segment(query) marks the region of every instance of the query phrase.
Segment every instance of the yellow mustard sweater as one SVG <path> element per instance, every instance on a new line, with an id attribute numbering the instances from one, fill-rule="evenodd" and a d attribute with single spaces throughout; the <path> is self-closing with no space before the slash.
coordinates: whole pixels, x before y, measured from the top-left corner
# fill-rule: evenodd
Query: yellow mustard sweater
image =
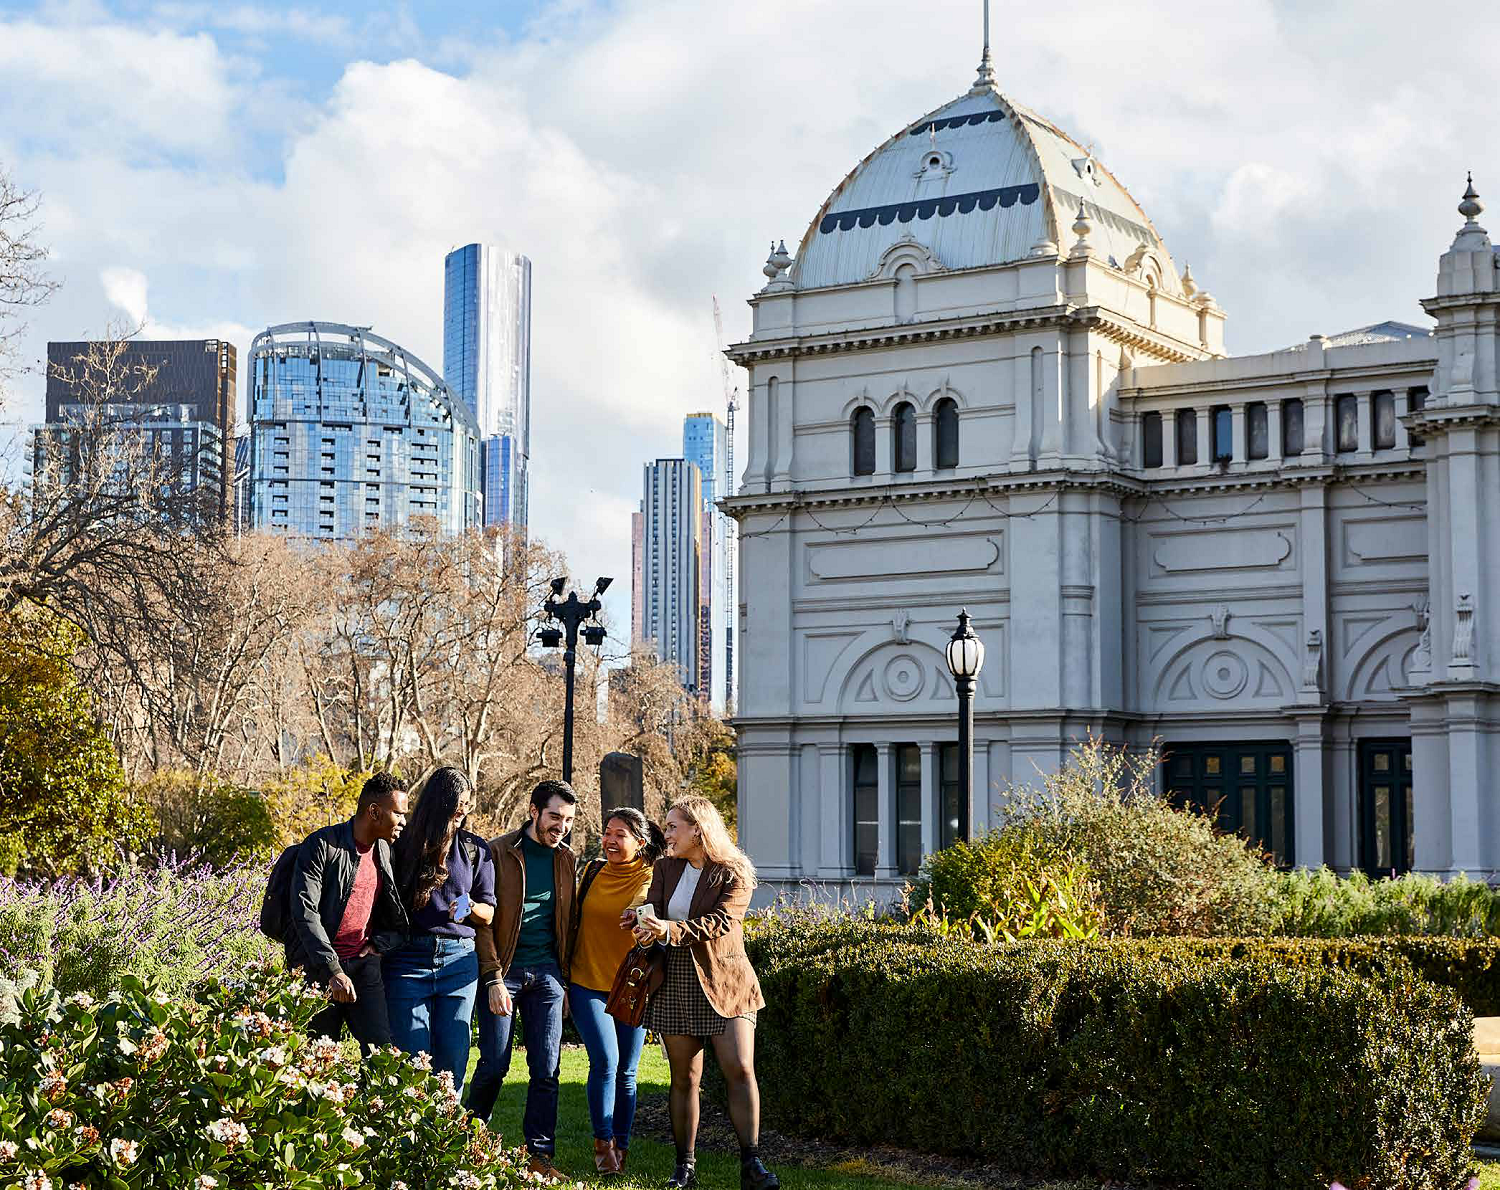
<path id="1" fill-rule="evenodd" d="M 620 928 L 620 914 L 643 903 L 651 881 L 652 868 L 639 858 L 628 864 L 606 863 L 590 886 L 579 908 L 579 927 L 571 958 L 570 981 L 590 990 L 607 992 L 611 989 L 620 966 L 635 941 L 631 932 Z"/>

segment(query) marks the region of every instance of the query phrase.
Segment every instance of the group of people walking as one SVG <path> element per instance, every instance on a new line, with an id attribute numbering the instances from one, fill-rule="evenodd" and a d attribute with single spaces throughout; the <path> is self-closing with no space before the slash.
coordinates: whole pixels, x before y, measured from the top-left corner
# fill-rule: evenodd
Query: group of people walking
<path id="1" fill-rule="evenodd" d="M 728 1086 L 730 1114 L 741 1146 L 741 1190 L 770 1190 L 780 1184 L 758 1156 L 759 1100 L 754 1068 L 755 1020 L 765 1001 L 744 948 L 742 924 L 755 884 L 754 870 L 709 800 L 690 796 L 674 804 L 661 828 L 631 807 L 605 813 L 601 856 L 579 872 L 569 840 L 578 800 L 569 784 L 549 779 L 535 786 L 524 826 L 488 841 L 464 828 L 473 806 L 472 787 L 461 770 L 440 768 L 427 779 L 413 805 L 400 778 L 381 772 L 364 783 L 353 819 L 316 831 L 296 850 L 287 894 L 286 962 L 327 987 L 329 1003 L 311 1023 L 316 1033 L 337 1038 L 345 1025 L 364 1051 L 386 1044 L 429 1055 L 435 1072 L 446 1072 L 463 1095 L 477 1005 L 479 1057 L 465 1100 L 468 1111 L 487 1121 L 509 1069 L 518 1011 L 530 1076 L 522 1127 L 533 1171 L 553 1178 L 563 1023 L 569 1011 L 589 1056 L 587 1098 L 599 1174 L 624 1173 L 635 1114 L 637 1066 L 649 1031 L 661 1036 L 671 1068 L 670 1113 L 677 1154 L 671 1189 L 697 1185 L 695 1146 L 704 1045 L 711 1044 Z M 626 957 L 646 955 L 661 968 L 660 985 L 649 997 L 641 1024 L 606 1011 Z"/>

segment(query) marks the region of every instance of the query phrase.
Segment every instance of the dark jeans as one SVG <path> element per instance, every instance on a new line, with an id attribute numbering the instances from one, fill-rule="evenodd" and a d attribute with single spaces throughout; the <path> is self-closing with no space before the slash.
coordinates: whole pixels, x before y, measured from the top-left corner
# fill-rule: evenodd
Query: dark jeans
<path id="1" fill-rule="evenodd" d="M 309 1036 L 325 1036 L 338 1041 L 344 1024 L 359 1043 L 362 1054 L 368 1054 L 372 1048 L 391 1045 L 392 1041 L 382 977 L 381 955 L 373 954 L 365 957 L 340 960 L 344 973 L 350 978 L 356 992 L 356 999 L 349 1003 L 332 1002 L 314 1016 L 308 1027 Z"/>
<path id="2" fill-rule="evenodd" d="M 473 939 L 420 934 L 384 956 L 383 978 L 392 1039 L 399 1048 L 410 1055 L 425 1052 L 431 1055 L 434 1073 L 446 1070 L 453 1076 L 456 1093 L 462 1095 L 470 1050 L 473 1010 L 478 977 L 478 966 Z"/>
<path id="3" fill-rule="evenodd" d="M 565 993 L 560 970 L 555 961 L 526 966 L 513 965 L 504 982 L 512 997 L 512 1013 L 500 1017 L 489 1011 L 487 989 L 481 986 L 478 997 L 480 1058 L 472 1077 L 467 1107 L 478 1119 L 488 1121 L 510 1065 L 516 1011 L 521 1013 L 530 1079 L 522 1127 L 526 1145 L 532 1153 L 551 1157 L 554 1152 L 559 1093 L 559 1070 Z"/>

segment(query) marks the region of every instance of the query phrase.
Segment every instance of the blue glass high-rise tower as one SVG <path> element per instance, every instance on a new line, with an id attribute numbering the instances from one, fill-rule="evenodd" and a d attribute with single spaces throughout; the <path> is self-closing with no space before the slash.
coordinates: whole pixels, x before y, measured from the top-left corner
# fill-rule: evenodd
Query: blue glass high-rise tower
<path id="1" fill-rule="evenodd" d="M 725 424 L 712 413 L 704 412 L 686 416 L 683 429 L 683 457 L 698 468 L 701 478 L 701 530 L 702 540 L 700 584 L 700 690 L 716 712 L 734 704 L 733 673 L 732 612 L 728 587 L 728 547 L 727 519 L 714 506 L 725 475 L 727 438 Z"/>
<path id="2" fill-rule="evenodd" d="M 483 517 L 485 525 L 510 525 L 524 535 L 528 521 L 527 475 L 530 455 L 530 411 L 529 364 L 531 309 L 531 264 L 528 258 L 495 246 L 475 243 L 454 250 L 445 257 L 444 341 L 444 379 L 474 414 L 480 429 Z"/>

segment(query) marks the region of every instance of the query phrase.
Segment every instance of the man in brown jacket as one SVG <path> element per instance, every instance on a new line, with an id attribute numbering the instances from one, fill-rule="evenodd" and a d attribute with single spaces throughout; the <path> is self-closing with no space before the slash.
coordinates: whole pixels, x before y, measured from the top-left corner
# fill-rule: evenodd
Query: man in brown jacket
<path id="1" fill-rule="evenodd" d="M 480 974 L 479 1021 L 480 1058 L 471 1082 L 467 1106 L 474 1115 L 487 1121 L 510 1066 L 515 1006 L 522 1010 L 530 1081 L 522 1127 L 533 1170 L 552 1178 L 559 1091 L 558 1079 L 571 917 L 575 887 L 575 856 L 563 842 L 571 828 L 576 809 L 576 794 L 566 782 L 550 780 L 539 783 L 532 792 L 528 822 L 523 828 L 490 841 L 496 872 L 497 910 L 491 925 L 475 932 Z"/>

